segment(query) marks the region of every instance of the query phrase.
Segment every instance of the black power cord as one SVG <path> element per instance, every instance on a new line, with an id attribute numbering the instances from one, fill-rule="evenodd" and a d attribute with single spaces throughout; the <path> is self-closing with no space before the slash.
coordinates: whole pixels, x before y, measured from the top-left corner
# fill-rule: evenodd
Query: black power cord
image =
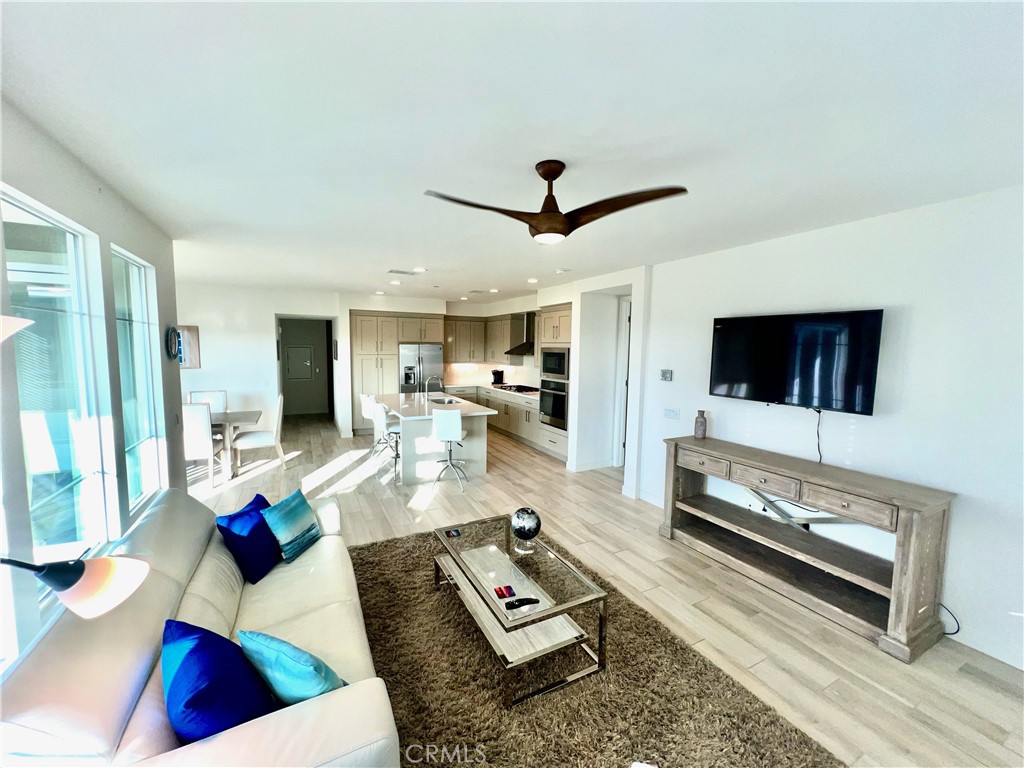
<path id="1" fill-rule="evenodd" d="M 816 408 L 811 409 L 817 412 L 817 417 L 816 433 L 817 443 L 818 463 L 822 463 L 821 440 L 820 432 L 822 413 L 822 409 Z"/>
<path id="2" fill-rule="evenodd" d="M 952 632 L 943 632 L 944 635 L 949 636 L 955 635 L 960 632 L 961 627 L 960 622 L 950 609 L 940 602 L 939 604 L 941 608 L 945 610 L 951 617 L 954 621 L 956 625 L 956 629 Z"/>

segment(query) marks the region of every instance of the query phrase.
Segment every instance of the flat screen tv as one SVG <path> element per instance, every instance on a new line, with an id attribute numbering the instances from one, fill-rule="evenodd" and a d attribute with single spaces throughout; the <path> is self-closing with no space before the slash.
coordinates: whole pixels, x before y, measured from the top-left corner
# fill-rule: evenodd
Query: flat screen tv
<path id="1" fill-rule="evenodd" d="M 874 310 L 718 318 L 714 322 L 710 385 L 710 395 L 866 415 L 872 415 L 873 409 L 883 311 Z"/>

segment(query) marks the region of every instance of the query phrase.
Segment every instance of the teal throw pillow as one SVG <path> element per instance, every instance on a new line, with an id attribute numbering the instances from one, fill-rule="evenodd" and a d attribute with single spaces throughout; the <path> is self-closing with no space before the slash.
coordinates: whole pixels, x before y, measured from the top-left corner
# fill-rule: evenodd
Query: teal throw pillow
<path id="1" fill-rule="evenodd" d="M 293 561 L 322 536 L 315 514 L 300 489 L 282 501 L 261 511 L 279 545 L 285 561 L 289 563 Z"/>
<path id="2" fill-rule="evenodd" d="M 243 652 L 278 698 L 286 704 L 292 704 L 312 698 L 347 685 L 329 666 L 318 657 L 283 640 L 263 633 L 250 631 L 238 631 L 238 636 Z"/>

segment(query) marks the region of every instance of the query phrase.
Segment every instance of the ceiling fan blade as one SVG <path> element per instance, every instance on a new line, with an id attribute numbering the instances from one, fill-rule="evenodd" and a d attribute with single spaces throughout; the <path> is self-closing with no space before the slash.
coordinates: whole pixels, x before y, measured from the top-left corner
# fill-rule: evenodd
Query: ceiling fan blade
<path id="1" fill-rule="evenodd" d="M 450 196 L 431 190 L 427 190 L 424 194 L 454 203 L 483 210 L 492 211 L 512 218 L 528 224 L 532 226 L 537 221 L 539 214 L 535 213 L 511 210 L 482 204 Z"/>
<path id="2" fill-rule="evenodd" d="M 684 187 L 678 186 L 669 186 L 639 191 L 598 201 L 576 209 L 565 214 L 571 231 L 607 215 L 630 207 L 673 195 L 686 194 L 688 190 Z"/>

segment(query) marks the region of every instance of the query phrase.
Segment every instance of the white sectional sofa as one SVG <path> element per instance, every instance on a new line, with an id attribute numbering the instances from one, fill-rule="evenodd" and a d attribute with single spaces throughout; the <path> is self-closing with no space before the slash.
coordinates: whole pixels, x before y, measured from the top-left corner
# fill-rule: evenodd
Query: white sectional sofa
<path id="1" fill-rule="evenodd" d="M 352 567 L 340 530 L 340 511 L 332 501 L 312 502 L 324 536 L 291 564 L 280 563 L 256 585 L 246 584 L 215 526 L 212 511 L 180 490 L 165 491 L 112 552 L 147 560 L 152 568 L 141 588 L 116 610 L 88 622 L 66 611 L 10 671 L 0 688 L 2 765 L 74 765 L 316 766 L 330 765 L 374 768 L 399 765 L 398 735 L 384 682 L 375 675 Z M 174 617 L 232 638 L 239 629 L 257 630 L 282 638 L 320 657 L 350 684 L 345 687 L 283 709 L 202 740 L 182 746 L 170 726 L 164 706 L 160 662 L 164 620 Z"/>

